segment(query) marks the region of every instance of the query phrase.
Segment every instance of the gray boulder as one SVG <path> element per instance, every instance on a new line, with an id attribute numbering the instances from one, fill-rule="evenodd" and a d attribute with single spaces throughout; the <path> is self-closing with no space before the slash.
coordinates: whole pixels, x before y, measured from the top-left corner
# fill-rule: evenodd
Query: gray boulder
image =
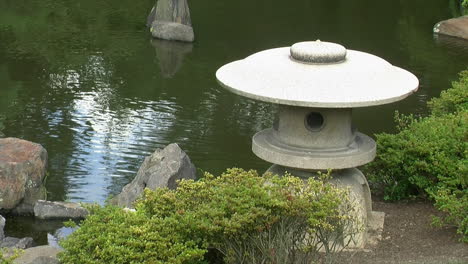
<path id="1" fill-rule="evenodd" d="M 468 40 L 468 14 L 467 16 L 457 17 L 459 18 L 454 18 L 442 21 L 436 24 L 433 29 L 434 33 L 456 37 Z"/>
<path id="2" fill-rule="evenodd" d="M 62 251 L 61 249 L 49 246 L 37 246 L 39 247 L 34 247 L 26 249 L 18 258 L 13 261 L 13 263 L 18 264 L 58 264 L 59 262 L 57 258 L 57 254 Z"/>
<path id="3" fill-rule="evenodd" d="M 0 138 L 0 209 L 7 210 L 11 210 L 18 206 L 31 207 L 40 196 L 44 195 L 42 181 L 46 172 L 47 158 L 47 151 L 41 145 L 31 142 L 15 138 Z"/>
<path id="4" fill-rule="evenodd" d="M 152 9 L 150 15 L 148 16 L 147 23 L 152 20 L 150 30 L 153 37 L 168 40 L 174 40 L 188 42 L 194 42 L 194 35 L 191 20 L 189 8 L 187 0 L 157 0 L 156 7 Z"/>
<path id="5" fill-rule="evenodd" d="M 182 179 L 196 179 L 196 170 L 194 166 L 187 155 L 177 144 L 174 143 L 167 146 L 163 150 L 157 149 L 151 156 L 146 157 L 137 174 L 133 181 L 124 187 L 122 192 L 112 199 L 111 203 L 124 207 L 133 208 L 133 204 L 136 199 L 140 198 L 145 188 L 153 189 L 167 187 L 171 189 L 175 189 L 177 185 L 177 180 Z"/>
<path id="6" fill-rule="evenodd" d="M 155 7 L 153 5 L 153 7 L 150 12 L 150 13 L 147 18 L 147 22 L 146 25 L 147 27 L 151 27 L 151 25 L 155 19 L 156 11 Z"/>
<path id="7" fill-rule="evenodd" d="M 151 30 L 152 36 L 156 38 L 168 40 L 173 40 L 187 42 L 194 42 L 194 35 L 193 28 L 189 26 L 182 24 L 173 22 L 155 21 L 152 23 Z"/>
<path id="8" fill-rule="evenodd" d="M 34 246 L 34 240 L 30 237 L 21 238 L 9 237 L 5 237 L 0 243 L 0 248 L 9 248 L 26 249 L 31 247 Z"/>
<path id="9" fill-rule="evenodd" d="M 33 215 L 34 213 L 34 207 L 37 201 L 45 198 L 46 196 L 46 191 L 45 187 L 42 185 L 38 187 L 30 189 L 28 192 L 26 192 L 24 197 L 21 203 L 13 209 L 12 208 L 11 213 L 14 215 Z"/>
<path id="10" fill-rule="evenodd" d="M 5 237 L 4 233 L 4 229 L 6 222 L 5 218 L 4 217 L 0 215 L 0 241 L 2 241 Z"/>
<path id="11" fill-rule="evenodd" d="M 80 205 L 76 203 L 62 202 L 56 202 L 41 200 L 36 202 L 34 209 L 34 214 L 36 218 L 43 219 L 83 219 L 88 215 L 88 211 Z"/>
<path id="12" fill-rule="evenodd" d="M 189 8 L 187 0 L 158 0 L 156 6 L 155 17 L 155 21 L 172 22 L 179 23 L 184 25 L 191 26 L 191 20 Z"/>

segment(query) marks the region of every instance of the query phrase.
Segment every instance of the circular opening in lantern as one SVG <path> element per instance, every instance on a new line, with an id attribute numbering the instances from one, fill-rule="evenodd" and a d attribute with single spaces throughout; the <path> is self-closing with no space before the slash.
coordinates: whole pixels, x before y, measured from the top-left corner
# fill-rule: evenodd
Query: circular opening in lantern
<path id="1" fill-rule="evenodd" d="M 305 123 L 307 128 L 311 131 L 316 132 L 322 129 L 324 122 L 324 120 L 323 115 L 317 112 L 311 112 L 306 116 Z"/>

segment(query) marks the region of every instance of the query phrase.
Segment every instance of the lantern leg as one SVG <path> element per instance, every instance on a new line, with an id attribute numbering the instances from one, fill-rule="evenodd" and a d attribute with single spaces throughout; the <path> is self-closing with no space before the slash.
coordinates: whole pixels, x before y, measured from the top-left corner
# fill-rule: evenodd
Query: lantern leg
<path id="1" fill-rule="evenodd" d="M 343 236 L 343 240 L 338 242 L 351 248 L 361 248 L 375 244 L 381 239 L 381 234 L 383 230 L 384 217 L 385 213 L 372 211 L 372 203 L 370 191 L 368 183 L 363 173 L 356 168 L 348 168 L 350 169 L 332 170 L 330 177 L 329 182 L 336 186 L 336 187 L 349 190 L 347 199 L 350 201 L 351 208 L 345 208 L 345 214 L 350 216 L 356 221 L 351 221 L 346 228 L 350 234 Z M 318 177 L 318 172 L 311 170 L 310 171 L 292 168 L 288 168 L 283 166 L 274 164 L 267 171 L 267 173 L 283 176 L 287 173 L 305 180 Z"/>

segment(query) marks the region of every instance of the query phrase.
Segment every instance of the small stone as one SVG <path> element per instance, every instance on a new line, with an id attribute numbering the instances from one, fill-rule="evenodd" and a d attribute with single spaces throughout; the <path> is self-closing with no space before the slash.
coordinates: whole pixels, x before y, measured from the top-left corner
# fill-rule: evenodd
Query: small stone
<path id="1" fill-rule="evenodd" d="M 346 48 L 341 45 L 335 43 L 327 42 L 318 41 L 300 42 L 295 44 L 291 46 L 290 51 L 292 58 L 301 62 L 312 63 L 336 63 L 344 61 L 346 57 Z"/>
<path id="2" fill-rule="evenodd" d="M 133 208 L 130 208 L 126 207 L 122 209 L 126 212 L 130 212 L 133 213 L 137 211 Z"/>
<path id="3" fill-rule="evenodd" d="M 34 209 L 34 213 L 37 218 L 42 219 L 83 219 L 88 215 L 88 211 L 80 205 L 76 203 L 62 202 L 56 202 L 40 200 L 35 203 Z"/>

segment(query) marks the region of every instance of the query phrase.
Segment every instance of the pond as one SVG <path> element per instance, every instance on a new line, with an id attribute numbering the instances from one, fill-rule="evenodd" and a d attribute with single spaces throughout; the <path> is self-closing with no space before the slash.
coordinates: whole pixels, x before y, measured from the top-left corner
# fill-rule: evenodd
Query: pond
<path id="1" fill-rule="evenodd" d="M 216 82 L 215 71 L 228 62 L 243 58 L 260 50 L 291 45 L 295 42 L 318 39 L 339 43 L 350 49 L 372 53 L 414 73 L 420 80 L 419 91 L 402 102 L 377 107 L 356 109 L 354 118 L 357 128 L 368 135 L 394 131 L 393 115 L 395 110 L 405 113 L 426 114 L 426 101 L 444 90 L 468 64 L 468 46 L 455 39 L 433 37 L 432 28 L 436 22 L 458 15 L 456 1 L 448 5 L 447 0 L 422 1 L 329 0 L 297 0 L 293 3 L 281 0 L 189 1 L 196 40 L 193 44 L 174 43 L 151 39 L 144 22 L 154 1 L 110 0 L 1 0 L 0 5 L 0 131 L 7 136 L 22 138 L 42 144 L 49 152 L 49 172 L 46 183 L 49 200 L 94 202 L 103 203 L 109 195 L 118 193 L 134 176 L 145 156 L 172 142 L 177 142 L 189 155 L 199 170 L 217 174 L 230 167 L 264 170 L 269 166 L 251 153 L 251 137 L 255 132 L 270 126 L 275 107 L 243 98 L 223 90 Z"/>

